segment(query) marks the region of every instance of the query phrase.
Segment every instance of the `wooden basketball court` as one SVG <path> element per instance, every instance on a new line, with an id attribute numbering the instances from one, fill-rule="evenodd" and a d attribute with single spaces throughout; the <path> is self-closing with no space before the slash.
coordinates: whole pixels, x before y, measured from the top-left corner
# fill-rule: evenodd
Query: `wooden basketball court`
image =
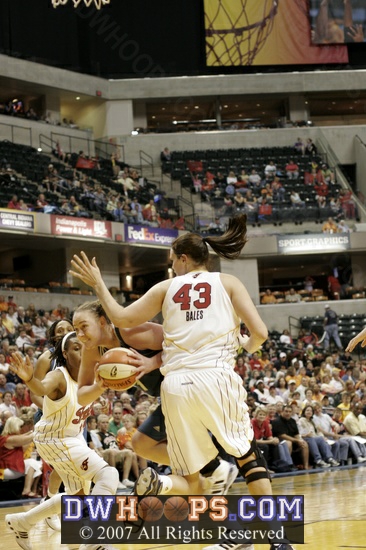
<path id="1" fill-rule="evenodd" d="M 303 548 L 309 550 L 333 550 L 342 549 L 353 550 L 366 549 L 366 470 L 364 466 L 335 469 L 312 474 L 308 473 L 293 476 L 274 478 L 273 483 L 273 493 L 278 494 L 300 494 L 305 496 L 305 545 L 295 545 L 296 550 Z M 67 550 L 78 546 L 60 545 L 60 534 L 52 531 L 42 522 L 32 529 L 30 537 L 33 550 Z M 25 511 L 30 508 L 32 504 L 0 508 L 0 519 L 3 526 L 1 530 L 0 550 L 20 550 L 14 536 L 6 527 L 4 521 L 4 514 Z M 181 550 L 185 548 L 192 550 L 201 550 L 203 545 L 192 544 L 172 545 L 165 544 L 159 545 L 151 545 L 147 544 L 135 545 L 116 545 L 117 549 L 132 550 L 144 550 L 157 549 Z M 237 494 L 248 494 L 245 483 L 239 482 L 234 484 L 231 492 Z M 269 545 L 256 545 L 255 550 L 268 549 Z"/>
<path id="2" fill-rule="evenodd" d="M 274 494 L 291 495 L 305 495 L 305 544 L 295 546 L 309 550 L 335 550 L 343 548 L 350 550 L 359 550 L 366 547 L 366 468 L 362 466 L 349 468 L 333 469 L 316 473 L 308 473 L 285 477 L 278 477 L 273 480 L 273 490 Z M 60 534 L 53 531 L 42 522 L 32 529 L 30 538 L 33 550 L 69 550 L 79 547 L 76 545 L 61 545 Z M 155 545 L 143 544 L 137 545 L 119 544 L 116 548 L 127 550 L 138 550 L 166 548 L 170 550 L 181 550 L 185 548 L 192 550 L 201 550 L 203 545 L 191 544 L 175 545 L 171 544 Z M 5 550 L 20 550 L 13 534 L 2 522 L 0 548 Z M 4 522 L 5 514 L 27 510 L 35 504 L 25 504 L 20 506 L 4 507 L 0 509 L 0 521 Z M 236 494 L 247 494 L 245 483 L 239 482 L 233 485 L 231 493 Z M 269 545 L 256 545 L 255 550 L 268 549 Z"/>

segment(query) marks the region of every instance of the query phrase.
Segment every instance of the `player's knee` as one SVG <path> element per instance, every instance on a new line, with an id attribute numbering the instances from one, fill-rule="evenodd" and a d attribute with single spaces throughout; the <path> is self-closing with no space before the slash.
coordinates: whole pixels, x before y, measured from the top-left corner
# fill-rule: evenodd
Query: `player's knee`
<path id="1" fill-rule="evenodd" d="M 240 474 L 243 476 L 247 484 L 263 479 L 271 480 L 270 475 L 267 468 L 267 464 L 259 448 L 255 439 L 252 442 L 251 446 L 247 453 L 241 457 L 237 459 Z M 240 464 L 244 459 L 246 461 Z"/>
<path id="2" fill-rule="evenodd" d="M 105 466 L 100 469 L 94 477 L 93 481 L 95 485 L 96 494 L 114 494 L 116 493 L 119 480 L 119 474 L 117 469 L 111 466 Z"/>

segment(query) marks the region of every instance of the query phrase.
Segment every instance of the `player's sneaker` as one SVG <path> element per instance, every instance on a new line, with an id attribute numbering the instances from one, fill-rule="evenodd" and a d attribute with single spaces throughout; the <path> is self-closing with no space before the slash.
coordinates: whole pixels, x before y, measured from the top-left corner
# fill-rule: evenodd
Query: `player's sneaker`
<path id="1" fill-rule="evenodd" d="M 163 484 L 158 473 L 151 467 L 148 467 L 143 470 L 135 483 L 134 492 L 135 495 L 156 495 L 160 494 Z"/>
<path id="2" fill-rule="evenodd" d="M 226 543 L 222 544 L 218 544 L 210 546 L 204 547 L 203 550 L 254 550 L 254 545 L 250 544 L 251 545 L 243 544 L 236 544 L 232 543 L 224 544 Z"/>
<path id="3" fill-rule="evenodd" d="M 221 460 L 219 465 L 209 477 L 204 478 L 203 483 L 203 490 L 204 494 L 215 494 L 217 495 L 222 494 L 226 494 L 228 490 L 236 479 L 238 472 L 238 468 L 233 464 L 223 460 Z"/>
<path id="4" fill-rule="evenodd" d="M 126 489 L 127 488 L 131 488 L 135 486 L 134 482 L 133 482 L 128 479 L 124 479 L 123 482 L 122 482 Z"/>
<path id="5" fill-rule="evenodd" d="M 31 527 L 25 518 L 25 513 L 17 513 L 13 514 L 9 514 L 5 516 L 5 521 L 8 527 L 14 532 L 16 539 L 17 544 L 24 550 L 31 550 L 31 544 L 29 538 L 29 532 Z"/>
<path id="6" fill-rule="evenodd" d="M 45 521 L 48 527 L 53 530 L 59 532 L 61 531 L 61 522 L 60 517 L 56 514 L 45 518 Z"/>

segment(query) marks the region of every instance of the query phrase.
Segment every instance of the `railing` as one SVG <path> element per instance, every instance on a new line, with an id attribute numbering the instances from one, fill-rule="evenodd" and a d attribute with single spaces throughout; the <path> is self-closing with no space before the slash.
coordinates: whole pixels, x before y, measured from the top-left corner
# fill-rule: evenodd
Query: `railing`
<path id="1" fill-rule="evenodd" d="M 143 166 L 147 166 L 146 165 L 150 167 L 152 176 L 154 176 L 154 168 L 153 157 L 147 153 L 141 150 L 139 151 L 140 165 L 140 172 L 142 177 L 143 175 Z"/>
<path id="2" fill-rule="evenodd" d="M 10 137 L 9 141 L 13 143 L 17 143 L 20 141 L 16 140 L 14 142 L 14 135 L 16 131 L 23 132 L 27 132 L 28 134 L 28 139 L 26 144 L 30 143 L 28 144 L 33 147 L 33 141 L 32 128 L 26 128 L 18 125 L 14 125 L 1 122 L 0 125 L 1 127 L 5 127 L 10 128 Z"/>
<path id="3" fill-rule="evenodd" d="M 119 161 L 125 162 L 125 149 L 124 145 L 109 143 L 111 142 L 104 142 L 100 140 L 95 140 L 91 143 L 94 143 L 95 154 L 101 158 L 110 158 L 112 154 L 116 154 L 116 160 Z"/>
<path id="4" fill-rule="evenodd" d="M 88 138 L 83 138 L 51 132 L 51 137 L 41 134 L 39 136 L 39 145 L 43 150 L 48 149 L 50 152 L 57 149 L 59 145 L 61 146 L 60 140 L 58 138 L 62 137 L 62 149 L 65 149 L 65 143 L 67 143 L 68 152 L 76 152 L 76 149 L 80 150 L 80 145 L 86 144 L 86 150 L 82 149 L 88 155 L 95 154 L 102 158 L 110 158 L 113 153 L 116 155 L 116 159 L 125 162 L 125 150 L 123 145 L 118 145 L 98 140 L 91 140 Z M 74 149 L 76 139 L 78 142 L 79 147 Z"/>

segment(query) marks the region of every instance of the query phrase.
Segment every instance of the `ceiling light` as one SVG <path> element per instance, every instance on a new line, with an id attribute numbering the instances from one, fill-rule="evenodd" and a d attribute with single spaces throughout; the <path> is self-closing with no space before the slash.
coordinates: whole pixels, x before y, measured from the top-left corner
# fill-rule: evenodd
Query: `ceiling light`
<path id="1" fill-rule="evenodd" d="M 80 100 L 80 96 L 77 96 L 76 99 L 78 102 Z"/>
<path id="2" fill-rule="evenodd" d="M 228 105 L 224 105 L 224 108 L 228 108 Z"/>
<path id="3" fill-rule="evenodd" d="M 199 109 L 199 106 L 197 105 L 194 106 L 195 109 Z"/>
<path id="4" fill-rule="evenodd" d="M 258 104 L 257 103 L 257 107 L 260 107 L 262 105 Z"/>
<path id="5" fill-rule="evenodd" d="M 157 117 L 154 115 L 153 114 L 152 119 L 155 119 Z"/>
<path id="6" fill-rule="evenodd" d="M 160 110 L 165 111 L 165 107 L 161 107 L 163 108 Z"/>

